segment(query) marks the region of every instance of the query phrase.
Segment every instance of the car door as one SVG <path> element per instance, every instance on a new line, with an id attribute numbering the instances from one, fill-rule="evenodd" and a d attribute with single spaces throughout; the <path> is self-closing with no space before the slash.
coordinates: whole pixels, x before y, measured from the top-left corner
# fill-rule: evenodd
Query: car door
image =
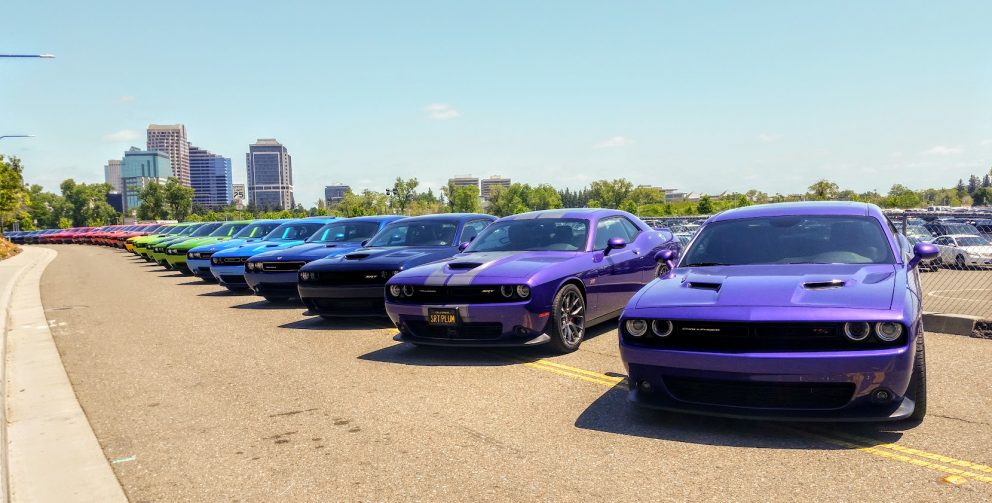
<path id="1" fill-rule="evenodd" d="M 939 257 L 942 262 L 946 262 L 950 259 L 947 258 L 952 255 L 949 253 L 950 246 L 949 238 L 945 236 L 941 236 L 934 240 L 933 244 L 937 246 L 939 250 Z"/>
<path id="2" fill-rule="evenodd" d="M 633 246 L 612 250 L 607 255 L 606 250 L 608 241 L 618 236 L 629 243 L 633 240 L 621 220 L 623 217 L 617 216 L 600 219 L 596 227 L 593 242 L 593 258 L 597 265 L 596 288 L 590 289 L 596 296 L 590 316 L 594 318 L 622 309 L 633 293 L 640 289 L 643 284 L 638 260 L 641 256 L 640 252 Z"/>

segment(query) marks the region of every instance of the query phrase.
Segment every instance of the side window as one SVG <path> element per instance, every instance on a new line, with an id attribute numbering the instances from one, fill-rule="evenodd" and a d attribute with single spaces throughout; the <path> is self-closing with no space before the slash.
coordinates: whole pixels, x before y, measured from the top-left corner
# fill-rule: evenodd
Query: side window
<path id="1" fill-rule="evenodd" d="M 594 245 L 594 250 L 602 250 L 606 249 L 608 241 L 615 237 L 619 237 L 629 241 L 630 239 L 626 229 L 621 222 L 621 217 L 610 217 L 612 218 L 601 219 L 597 224 Z"/>
<path id="2" fill-rule="evenodd" d="M 939 245 L 943 245 L 945 246 L 949 244 L 948 242 L 948 238 L 944 237 L 942 237 L 935 240 L 934 239 L 934 244 Z"/>
<path id="3" fill-rule="evenodd" d="M 473 239 L 486 227 L 492 222 L 488 220 L 474 220 L 468 222 L 463 225 L 462 233 L 460 238 L 460 242 L 466 242 Z"/>
<path id="4" fill-rule="evenodd" d="M 636 239 L 638 235 L 642 232 L 635 224 L 625 217 L 621 217 L 620 221 L 622 225 L 625 229 L 628 235 L 627 241 L 630 242 Z"/>

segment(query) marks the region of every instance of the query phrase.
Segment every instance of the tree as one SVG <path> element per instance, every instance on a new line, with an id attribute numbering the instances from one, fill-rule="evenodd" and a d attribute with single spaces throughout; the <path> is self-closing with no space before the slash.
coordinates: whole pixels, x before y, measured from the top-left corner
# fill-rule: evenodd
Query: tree
<path id="1" fill-rule="evenodd" d="M 397 210 L 398 214 L 405 214 L 408 207 L 412 202 L 416 196 L 416 189 L 419 184 L 418 178 L 412 178 L 404 181 L 401 177 L 397 177 L 392 188 L 389 192 L 389 206 Z"/>
<path id="2" fill-rule="evenodd" d="M 542 210 L 563 208 L 563 204 L 561 196 L 551 185 L 546 184 L 542 184 L 531 189 L 526 198 L 527 205 L 533 210 Z"/>
<path id="3" fill-rule="evenodd" d="M 981 180 L 975 175 L 971 175 L 968 182 L 967 186 L 967 190 L 968 194 L 973 194 L 980 186 Z"/>
<path id="4" fill-rule="evenodd" d="M 13 220 L 23 220 L 28 217 L 27 207 L 30 203 L 29 196 L 23 185 L 23 167 L 19 159 L 15 157 L 10 157 L 5 160 L 4 156 L 0 154 L 0 219 L 4 225 Z"/>
<path id="5" fill-rule="evenodd" d="M 746 196 L 752 203 L 757 204 L 763 204 L 769 202 L 769 196 L 767 193 L 763 192 L 753 189 L 746 191 Z"/>
<path id="6" fill-rule="evenodd" d="M 958 198 L 959 198 L 963 197 L 966 193 L 967 188 L 963 181 L 963 179 L 959 179 L 956 189 Z"/>
<path id="7" fill-rule="evenodd" d="M 193 188 L 182 185 L 178 179 L 174 177 L 169 177 L 164 189 L 164 193 L 165 200 L 172 218 L 178 221 L 185 221 L 192 211 L 193 199 L 195 192 Z"/>
<path id="8" fill-rule="evenodd" d="M 361 195 L 356 195 L 349 190 L 345 194 L 341 201 L 334 208 L 336 212 L 342 216 L 350 217 L 380 215 L 388 213 L 389 202 L 387 196 L 381 193 L 365 189 Z"/>
<path id="9" fill-rule="evenodd" d="M 699 199 L 696 210 L 700 214 L 712 214 L 714 211 L 714 207 L 710 197 L 708 195 L 704 195 Z"/>
<path id="10" fill-rule="evenodd" d="M 107 202 L 107 196 L 112 187 L 107 183 L 93 184 L 77 183 L 72 179 L 68 179 L 59 184 L 66 207 L 65 216 L 71 219 L 73 226 L 96 226 L 105 225 L 109 222 L 116 222 L 119 215 Z"/>
<path id="11" fill-rule="evenodd" d="M 975 205 L 992 205 L 992 187 L 980 187 L 972 196 L 974 206 Z"/>
<path id="12" fill-rule="evenodd" d="M 168 214 L 165 189 L 158 181 L 151 181 L 141 188 L 138 194 L 138 197 L 141 203 L 137 210 L 137 218 L 141 220 L 160 220 L 168 218 Z"/>
<path id="13" fill-rule="evenodd" d="M 482 212 L 479 189 L 477 186 L 459 186 L 449 183 L 447 187 L 442 188 L 442 193 L 448 201 L 448 207 L 450 212 L 473 213 L 477 213 Z"/>
<path id="14" fill-rule="evenodd" d="M 831 200 L 836 199 L 839 192 L 839 188 L 837 184 L 826 179 L 822 179 L 809 186 L 807 194 L 811 200 Z"/>
<path id="15" fill-rule="evenodd" d="M 590 198 L 588 189 L 583 189 L 579 191 L 572 192 L 571 190 L 566 188 L 566 189 L 558 191 L 563 207 L 568 208 L 582 208 L 587 206 Z"/>
<path id="16" fill-rule="evenodd" d="M 527 203 L 527 199 L 531 190 L 529 186 L 518 183 L 513 183 L 510 187 L 506 187 L 497 185 L 490 189 L 487 211 L 491 214 L 498 216 L 506 216 L 518 213 L 526 212 L 531 210 Z"/>
<path id="17" fill-rule="evenodd" d="M 891 187 L 887 197 L 883 201 L 883 206 L 894 208 L 915 208 L 921 205 L 922 200 L 919 194 L 912 190 L 900 184 L 896 184 Z"/>
<path id="18" fill-rule="evenodd" d="M 991 174 L 985 174 L 982 180 L 981 187 L 983 188 L 987 188 L 992 187 L 992 176 L 989 175 Z"/>
<path id="19" fill-rule="evenodd" d="M 633 191 L 633 184 L 629 181 L 623 178 L 612 180 L 601 180 L 593 181 L 590 185 L 590 199 L 589 206 L 618 209 Z"/>

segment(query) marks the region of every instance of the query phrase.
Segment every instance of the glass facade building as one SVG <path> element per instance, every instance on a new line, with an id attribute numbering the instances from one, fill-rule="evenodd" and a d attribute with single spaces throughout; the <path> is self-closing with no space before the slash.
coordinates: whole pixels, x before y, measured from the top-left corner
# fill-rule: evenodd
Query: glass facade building
<path id="1" fill-rule="evenodd" d="M 194 203 L 207 207 L 218 207 L 228 205 L 233 200 L 232 175 L 232 166 L 231 159 L 215 154 L 203 149 L 189 145 L 189 157 L 191 185 L 195 192 Z"/>
<path id="2" fill-rule="evenodd" d="M 351 190 L 349 185 L 333 185 L 325 186 L 324 195 L 324 200 L 327 205 L 331 205 L 339 203 L 343 198 L 347 192 Z"/>
<path id="3" fill-rule="evenodd" d="M 170 159 L 168 155 L 160 151 L 145 151 L 133 147 L 125 153 L 120 166 L 120 173 L 123 192 L 124 211 L 126 214 L 140 205 L 139 192 L 146 184 L 153 180 L 165 183 L 168 177 L 174 176 Z"/>
<path id="4" fill-rule="evenodd" d="M 259 209 L 276 210 L 291 209 L 295 204 L 293 188 L 291 157 L 286 148 L 274 139 L 258 139 L 255 144 L 249 145 L 249 151 L 246 155 L 247 175 L 247 189 L 249 202 Z"/>

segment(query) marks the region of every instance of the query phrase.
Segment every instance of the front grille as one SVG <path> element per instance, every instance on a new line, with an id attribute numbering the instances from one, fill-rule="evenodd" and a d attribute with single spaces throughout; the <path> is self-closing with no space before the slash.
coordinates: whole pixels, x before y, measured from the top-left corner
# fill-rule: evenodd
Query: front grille
<path id="1" fill-rule="evenodd" d="M 438 303 L 465 304 L 519 302 L 523 300 L 514 293 L 509 298 L 502 295 L 500 285 L 469 285 L 465 286 L 413 286 L 414 292 L 411 297 L 394 297 L 390 295 L 390 300 L 400 303 L 412 303 L 417 304 Z"/>
<path id="2" fill-rule="evenodd" d="M 303 281 L 308 284 L 337 286 L 340 285 L 359 286 L 374 285 L 384 285 L 389 278 L 395 273 L 395 271 L 375 270 L 370 270 L 366 271 L 308 271 L 310 278 Z"/>
<path id="3" fill-rule="evenodd" d="M 674 331 L 665 338 L 654 336 L 650 328 L 645 336 L 631 337 L 625 330 L 621 331 L 624 342 L 631 345 L 663 349 L 724 353 L 829 351 L 845 351 L 897 347 L 904 344 L 905 335 L 890 344 L 873 337 L 860 342 L 851 341 L 843 335 L 843 323 L 764 323 L 742 322 L 702 322 L 673 320 Z"/>
<path id="4" fill-rule="evenodd" d="M 408 331 L 415 337 L 433 339 L 479 340 L 490 340 L 499 338 L 502 334 L 502 324 L 497 322 L 491 323 L 462 323 L 456 327 L 435 326 L 421 320 L 411 320 L 404 323 Z"/>
<path id="5" fill-rule="evenodd" d="M 261 272 L 290 272 L 299 270 L 304 265 L 308 262 L 305 261 L 289 261 L 285 262 L 261 262 Z"/>
<path id="6" fill-rule="evenodd" d="M 214 252 L 197 252 L 195 253 L 189 253 L 188 256 L 189 258 L 198 259 L 210 259 Z"/>
<path id="7" fill-rule="evenodd" d="M 238 265 L 246 263 L 248 259 L 247 257 L 222 257 L 216 258 L 216 257 L 211 259 L 211 263 L 219 265 Z"/>
<path id="8" fill-rule="evenodd" d="M 854 383 L 782 383 L 714 380 L 667 376 L 662 379 L 670 394 L 677 400 L 702 404 L 742 407 L 778 409 L 834 409 L 842 407 L 849 403 L 855 390 Z"/>
<path id="9" fill-rule="evenodd" d="M 243 276 L 235 275 L 221 275 L 220 278 L 221 281 L 227 284 L 247 284 Z"/>

